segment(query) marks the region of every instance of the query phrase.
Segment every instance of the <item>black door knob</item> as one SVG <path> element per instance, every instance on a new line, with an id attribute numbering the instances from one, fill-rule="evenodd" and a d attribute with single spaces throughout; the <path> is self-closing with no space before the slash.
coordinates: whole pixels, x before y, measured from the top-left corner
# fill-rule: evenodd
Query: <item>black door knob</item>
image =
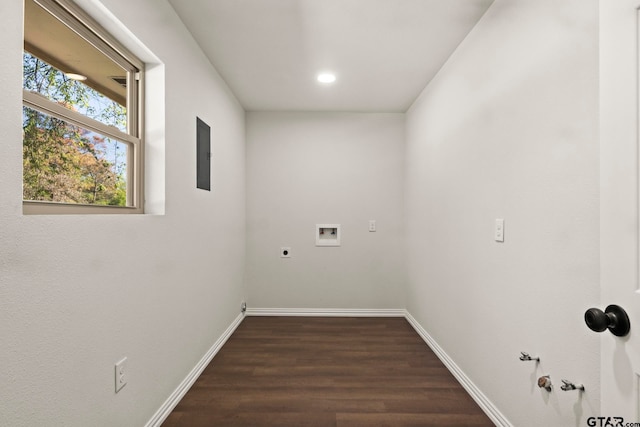
<path id="1" fill-rule="evenodd" d="M 597 332 L 602 332 L 607 329 L 616 336 L 623 337 L 629 333 L 630 329 L 630 322 L 626 311 L 622 308 L 616 305 L 610 305 L 603 311 L 597 308 L 591 308 L 586 311 L 584 316 L 585 322 L 590 329 Z"/>

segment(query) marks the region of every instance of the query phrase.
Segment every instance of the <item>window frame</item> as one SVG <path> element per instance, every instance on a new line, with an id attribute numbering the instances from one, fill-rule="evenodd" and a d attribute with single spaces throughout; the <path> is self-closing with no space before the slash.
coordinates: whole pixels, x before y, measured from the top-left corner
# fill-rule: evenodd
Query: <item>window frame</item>
<path id="1" fill-rule="evenodd" d="M 116 128 L 102 123 L 75 111 L 66 108 L 36 93 L 23 89 L 23 98 L 22 107 L 27 107 L 128 144 L 132 147 L 127 152 L 127 206 L 111 206 L 67 203 L 44 201 L 23 200 L 23 214 L 144 214 L 144 74 L 145 64 L 134 55 L 116 39 L 101 25 L 79 7 L 71 0 L 33 0 L 70 29 L 91 44 L 102 53 L 127 71 L 127 132 L 123 132 Z"/>

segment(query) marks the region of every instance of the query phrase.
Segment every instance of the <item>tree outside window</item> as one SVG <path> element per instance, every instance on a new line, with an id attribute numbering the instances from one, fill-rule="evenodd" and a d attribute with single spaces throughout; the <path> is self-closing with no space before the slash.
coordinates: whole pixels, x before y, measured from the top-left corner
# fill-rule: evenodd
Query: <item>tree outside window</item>
<path id="1" fill-rule="evenodd" d="M 126 159 L 127 145 L 112 138 L 104 136 L 25 106 L 23 110 L 23 200 L 46 201 L 68 203 L 126 206 Z M 23 58 L 24 89 L 38 94 L 69 109 L 79 112 L 93 119 L 125 131 L 127 117 L 126 108 L 79 81 L 70 78 L 60 71 L 26 51 Z"/>

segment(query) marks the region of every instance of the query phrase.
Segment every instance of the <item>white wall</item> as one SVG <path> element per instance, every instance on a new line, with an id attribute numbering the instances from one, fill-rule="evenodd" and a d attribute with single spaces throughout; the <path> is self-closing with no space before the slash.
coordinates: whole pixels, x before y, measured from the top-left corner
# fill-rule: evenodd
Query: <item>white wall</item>
<path id="1" fill-rule="evenodd" d="M 300 113 L 254 113 L 247 113 L 247 265 L 246 282 L 250 308 L 345 308 L 390 309 L 404 308 L 404 272 L 402 212 L 403 200 L 402 178 L 404 135 L 404 114 Z M 315 247 L 315 225 L 319 223 L 341 223 L 342 247 Z M 279 252 L 282 246 L 292 247 L 292 258 L 281 259 Z M 377 233 L 368 232 L 369 219 L 377 220 Z"/>
<path id="2" fill-rule="evenodd" d="M 165 210 L 165 215 L 114 216 L 23 216 L 21 202 L 21 112 L 22 0 L 5 0 L 0 5 L 1 48 L 0 79 L 4 91 L 0 103 L 0 199 L 0 330 L 2 378 L 0 385 L 0 424 L 15 426 L 54 425 L 79 426 L 143 426 L 238 315 L 243 293 L 245 226 L 244 112 L 167 3 L 159 0 L 104 0 L 104 5 L 164 63 L 164 98 L 158 99 L 163 88 L 150 87 L 154 114 L 147 130 L 155 162 L 149 165 L 151 178 L 161 180 L 165 167 L 164 200 L 160 200 L 164 183 L 152 183 L 154 212 Z M 213 166 L 212 193 L 195 189 L 195 140 L 196 114 L 212 126 Z M 114 394 L 114 363 L 126 356 L 129 361 L 129 381 L 119 394 Z M 161 113 L 164 100 L 166 117 L 156 117 Z M 86 0 L 81 3 L 96 6 L 94 0 Z"/>
<path id="3" fill-rule="evenodd" d="M 407 114 L 406 183 L 406 223 L 408 274 L 408 309 L 482 391 L 515 426 L 585 426 L 587 417 L 599 411 L 599 337 L 587 329 L 582 319 L 585 309 L 599 303 L 598 154 L 598 2 L 594 0 L 497 0 Z M 559 390 L 561 377 L 586 384 L 584 396 Z M 536 387 L 536 377 L 549 373 L 557 388 L 550 395 Z M 505 242 L 497 244 L 493 239 L 494 218 L 505 218 Z M 540 367 L 518 361 L 520 350 L 542 357 Z"/>
<path id="4" fill-rule="evenodd" d="M 124 216 L 23 216 L 21 204 L 21 96 L 22 0 L 1 2 L 0 120 L 0 334 L 1 350 L 0 419 L 8 425 L 144 425 L 238 314 L 240 301 L 247 295 L 250 307 L 309 308 L 407 308 L 514 426 L 579 426 L 599 408 L 598 337 L 583 326 L 582 312 L 599 303 L 598 265 L 597 0 L 498 0 L 406 115 L 393 114 L 248 113 L 246 160 L 244 112 L 165 0 L 103 0 L 104 5 L 159 59 L 155 75 L 166 78 L 164 91 L 151 91 L 155 120 L 149 121 L 150 171 L 153 211 L 164 215 Z M 213 126 L 213 192 L 195 190 L 195 115 Z M 315 248 L 314 223 L 342 223 L 343 247 Z M 126 355 L 129 359 L 129 383 L 117 396 L 113 390 L 113 364 Z M 584 396 L 559 391 L 561 377 L 586 384 Z M 557 386 L 551 396 L 535 387 L 535 379 L 549 373 Z M 505 217 L 505 243 L 493 242 L 493 221 Z M 540 367 L 516 359 L 523 350 L 543 358 Z M 292 246 L 292 259 L 280 259 L 279 247 Z M 377 219 L 378 232 L 367 232 L 368 219 Z M 98 7 L 95 0 L 81 0 L 89 9 Z M 245 235 L 245 161 L 247 206 Z"/>

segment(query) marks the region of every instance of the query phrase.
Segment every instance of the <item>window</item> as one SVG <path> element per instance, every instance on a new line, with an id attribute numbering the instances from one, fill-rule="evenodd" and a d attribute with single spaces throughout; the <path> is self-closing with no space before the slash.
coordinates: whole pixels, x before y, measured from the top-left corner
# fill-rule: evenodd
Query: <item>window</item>
<path id="1" fill-rule="evenodd" d="M 142 167 L 143 163 L 142 112 L 143 64 L 107 34 L 105 30 L 80 10 L 70 0 L 25 0 L 24 52 L 23 57 L 23 207 L 25 213 L 142 213 Z"/>

